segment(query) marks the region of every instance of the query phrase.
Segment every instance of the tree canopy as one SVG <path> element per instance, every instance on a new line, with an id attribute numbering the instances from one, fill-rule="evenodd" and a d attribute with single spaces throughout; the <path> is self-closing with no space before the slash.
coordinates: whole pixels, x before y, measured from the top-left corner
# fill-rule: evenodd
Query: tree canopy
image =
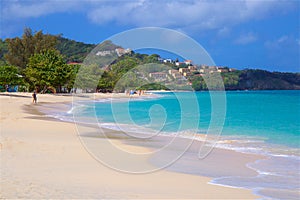
<path id="1" fill-rule="evenodd" d="M 43 34 L 42 31 L 36 32 L 34 35 L 30 28 L 25 28 L 24 32 L 21 38 L 18 37 L 10 39 L 6 39 L 7 47 L 8 51 L 5 57 L 8 63 L 19 67 L 22 69 L 25 69 L 28 63 L 30 57 L 35 54 L 38 53 L 42 52 L 43 50 L 54 49 L 57 41 L 57 37 L 52 35 L 47 34 Z"/>
<path id="2" fill-rule="evenodd" d="M 0 85 L 4 87 L 7 85 L 15 85 L 22 84 L 23 82 L 23 80 L 20 74 L 19 73 L 19 69 L 15 66 L 11 66 L 5 65 L 7 66 L 0 66 Z"/>
<path id="3" fill-rule="evenodd" d="M 25 75 L 28 77 L 30 82 L 32 83 L 34 87 L 44 92 L 50 87 L 55 88 L 61 90 L 62 86 L 66 85 L 71 79 L 74 76 L 73 73 L 76 73 L 74 66 L 68 65 L 64 62 L 63 57 L 57 51 L 53 50 L 46 50 L 41 53 L 35 54 L 29 58 L 28 66 L 25 71 Z"/>

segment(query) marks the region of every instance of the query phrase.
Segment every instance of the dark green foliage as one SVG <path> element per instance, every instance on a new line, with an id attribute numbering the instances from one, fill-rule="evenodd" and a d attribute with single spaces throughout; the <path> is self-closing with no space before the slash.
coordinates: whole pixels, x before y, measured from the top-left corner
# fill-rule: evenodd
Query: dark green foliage
<path id="1" fill-rule="evenodd" d="M 194 90 L 198 91 L 203 90 L 207 90 L 207 88 L 206 84 L 204 80 L 201 76 L 197 76 L 197 77 L 192 78 L 192 86 Z"/>
<path id="2" fill-rule="evenodd" d="M 97 65 L 81 65 L 79 69 L 78 73 L 75 80 L 74 88 L 78 88 L 82 89 L 86 91 L 95 92 L 95 91 L 97 87 L 98 81 L 100 78 L 103 72 Z"/>
<path id="3" fill-rule="evenodd" d="M 247 69 L 243 70 L 237 70 L 232 72 L 222 73 L 221 74 L 224 84 L 226 90 L 289 90 L 300 89 L 300 74 L 298 73 L 269 72 L 265 70 L 253 69 Z M 191 79 L 193 84 L 193 88 L 196 90 L 207 90 L 206 83 L 202 77 L 195 77 Z"/>
<path id="4" fill-rule="evenodd" d="M 83 62 L 83 61 L 88 54 L 97 46 L 93 44 L 87 44 L 80 42 L 76 42 L 76 41 L 61 37 L 60 35 L 58 38 L 58 41 L 56 47 L 65 57 L 67 62 Z"/>
<path id="5" fill-rule="evenodd" d="M 113 74 L 110 72 L 104 71 L 104 72 L 101 77 L 98 83 L 98 86 L 97 87 L 99 91 L 108 92 L 106 91 L 111 92 L 112 92 L 114 87 Z"/>
<path id="6" fill-rule="evenodd" d="M 52 35 L 44 34 L 40 31 L 34 34 L 33 34 L 31 29 L 29 28 L 25 28 L 22 38 L 5 39 L 8 46 L 8 51 L 6 55 L 5 53 L 5 60 L 12 65 L 14 65 L 19 67 L 24 70 L 28 63 L 30 57 L 36 53 L 39 53 L 47 49 L 54 49 L 54 48 L 56 44 L 56 37 Z"/>
<path id="7" fill-rule="evenodd" d="M 263 70 L 259 70 L 250 69 L 241 71 L 241 73 L 239 77 L 239 82 L 237 88 L 241 89 L 258 90 L 274 90 L 295 89 L 300 89 L 300 74 L 298 73 L 289 73 L 275 72 L 271 72 Z"/>
<path id="8" fill-rule="evenodd" d="M 6 65 L 6 61 L 4 57 L 4 56 L 8 51 L 8 46 L 6 42 L 4 40 L 0 39 L 0 66 Z"/>
<path id="9" fill-rule="evenodd" d="M 158 57 L 159 58 L 161 57 L 157 54 L 153 54 L 149 56 L 148 55 L 145 61 L 145 63 L 160 63 L 160 61 L 158 61 Z"/>
<path id="10" fill-rule="evenodd" d="M 55 88 L 59 92 L 61 92 L 62 86 L 66 86 L 74 75 L 75 71 L 74 66 L 70 65 L 66 65 L 60 53 L 54 50 L 47 50 L 38 54 L 34 54 L 29 60 L 28 66 L 25 71 L 26 76 L 34 87 L 44 92 L 49 88 Z"/>
<path id="11" fill-rule="evenodd" d="M 239 83 L 241 73 L 243 72 L 239 70 L 236 70 L 236 71 L 224 73 L 221 73 L 221 75 L 223 79 L 224 84 L 226 89 L 230 90 L 231 89 L 237 88 Z"/>
<path id="12" fill-rule="evenodd" d="M 127 72 L 135 67 L 140 63 L 138 59 L 127 56 L 125 56 L 116 63 L 111 65 L 110 68 L 112 70 L 106 71 L 104 72 L 98 84 L 98 89 L 112 91 L 114 88 L 119 91 L 123 91 L 127 88 L 124 87 L 132 87 L 134 86 L 130 83 L 134 83 L 133 79 L 134 74 L 128 75 L 124 76 Z M 117 84 L 118 88 L 115 88 L 116 85 Z M 118 81 L 122 81 L 122 83 L 120 82 Z"/>
<path id="13" fill-rule="evenodd" d="M 151 84 L 146 84 L 136 89 L 143 90 L 169 90 L 169 88 L 164 85 L 157 83 L 149 83 Z"/>
<path id="14" fill-rule="evenodd" d="M 145 84 L 148 84 L 146 79 L 141 78 L 138 74 L 143 74 L 148 76 L 149 73 L 163 70 L 166 66 L 162 67 L 164 66 L 157 61 L 158 55 L 150 55 L 134 53 L 135 54 L 130 54 L 124 55 L 118 58 L 109 68 L 110 70 L 104 72 L 98 84 L 98 89 L 101 91 L 113 91 L 122 92 L 126 90 L 132 89 L 136 89 Z M 157 86 L 160 84 L 151 84 L 146 87 L 152 87 L 153 89 L 162 88 L 162 86 Z"/>
<path id="15" fill-rule="evenodd" d="M 8 66 L 9 65 L 5 66 L 0 66 L 0 84 L 3 88 L 4 87 L 7 85 L 18 85 L 23 84 L 23 79 L 19 74 L 19 69 L 17 67 L 13 66 Z"/>

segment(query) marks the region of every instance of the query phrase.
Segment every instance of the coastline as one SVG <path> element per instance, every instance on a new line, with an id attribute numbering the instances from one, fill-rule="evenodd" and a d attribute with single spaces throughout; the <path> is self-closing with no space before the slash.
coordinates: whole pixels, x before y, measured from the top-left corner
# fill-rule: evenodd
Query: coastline
<path id="1" fill-rule="evenodd" d="M 119 172 L 106 167 L 92 158 L 82 145 L 77 135 L 75 124 L 56 120 L 39 113 L 37 107 L 41 104 L 54 105 L 60 103 L 64 104 L 72 102 L 72 96 L 38 95 L 38 105 L 31 104 L 31 94 L 19 93 L 24 96 L 0 96 L 1 106 L 1 198 L 182 198 L 199 198 L 206 199 L 210 198 L 235 199 L 252 199 L 259 198 L 248 190 L 219 186 L 210 184 L 212 177 L 173 172 L 162 170 L 153 173 L 136 175 Z M 123 148 L 132 151 L 149 152 L 152 146 L 138 145 L 132 145 L 129 140 L 123 141 L 116 137 L 114 141 Z M 223 156 L 225 152 L 235 153 L 233 151 L 217 149 L 215 153 L 217 157 Z M 84 127 L 88 133 L 95 131 L 93 127 Z M 104 129 L 112 135 L 118 134 L 117 131 Z M 97 145 L 104 144 L 102 139 L 97 138 Z M 154 164 L 146 160 L 143 164 L 148 165 Z M 246 163 L 242 162 L 235 158 L 241 166 Z M 211 163 L 215 162 L 216 158 L 211 157 Z M 104 94 L 102 98 L 108 98 Z M 253 160 L 248 158 L 246 162 Z"/>

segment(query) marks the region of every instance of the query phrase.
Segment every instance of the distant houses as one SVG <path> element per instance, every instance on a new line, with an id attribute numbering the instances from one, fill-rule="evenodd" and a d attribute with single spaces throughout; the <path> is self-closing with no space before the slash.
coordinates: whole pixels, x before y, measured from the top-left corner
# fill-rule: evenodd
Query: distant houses
<path id="1" fill-rule="evenodd" d="M 173 63 L 172 59 L 164 59 L 163 62 L 166 63 Z"/>
<path id="2" fill-rule="evenodd" d="M 132 52 L 132 50 L 128 48 L 126 49 L 120 48 L 116 48 L 115 51 L 119 57 L 121 56 Z"/>
<path id="3" fill-rule="evenodd" d="M 181 79 L 182 77 L 182 76 L 179 72 L 179 71 L 174 69 L 170 69 L 168 72 L 170 76 L 171 75 L 174 79 Z"/>
<path id="4" fill-rule="evenodd" d="M 95 54 L 98 56 L 102 56 L 113 55 L 115 52 L 119 57 L 121 56 L 132 52 L 132 50 L 128 48 L 129 49 L 117 48 L 114 50 L 109 50 L 99 51 Z"/>
<path id="5" fill-rule="evenodd" d="M 149 77 L 150 77 L 158 81 L 166 81 L 168 78 L 167 73 L 163 72 L 151 72 L 153 73 L 149 73 Z"/>
<path id="6" fill-rule="evenodd" d="M 185 65 L 185 63 L 183 62 L 175 62 L 175 65 L 179 67 L 180 66 Z"/>
<path id="7" fill-rule="evenodd" d="M 180 72 L 182 74 L 186 72 L 189 72 L 189 69 L 187 68 L 179 68 L 178 72 L 179 70 L 179 74 Z"/>
<path id="8" fill-rule="evenodd" d="M 115 51 L 111 50 L 113 51 L 106 50 L 104 51 L 99 51 L 95 54 L 98 56 L 105 56 L 113 54 Z"/>
<path id="9" fill-rule="evenodd" d="M 235 71 L 235 69 L 221 66 L 216 66 L 198 65 L 194 65 L 192 60 L 185 60 L 181 63 L 177 58 L 176 61 L 175 61 L 169 58 L 165 59 L 158 57 L 158 61 L 165 64 L 171 65 L 173 69 L 169 69 L 167 73 L 163 72 L 155 72 L 149 73 L 149 77 L 151 77 L 157 80 L 167 80 L 171 78 L 179 80 L 194 76 L 202 76 L 205 74 L 222 73 L 226 73 L 230 72 Z"/>
<path id="10" fill-rule="evenodd" d="M 185 80 L 190 77 L 202 76 L 206 74 L 221 73 L 227 73 L 231 72 L 236 70 L 235 69 L 222 66 L 195 65 L 193 64 L 192 60 L 185 60 L 181 63 L 177 58 L 176 61 L 175 61 L 169 58 L 165 59 L 158 57 L 158 61 L 172 67 L 174 69 L 170 69 L 167 71 L 152 72 L 148 74 L 149 77 L 157 81 L 161 81 L 178 80 Z M 132 50 L 130 49 L 116 48 L 114 51 L 119 56 L 132 52 Z M 113 53 L 113 51 L 112 51 L 100 51 L 95 54 L 98 55 L 102 55 L 100 56 L 107 55 Z M 79 65 L 83 63 L 72 62 L 67 63 L 70 65 Z"/>
<path id="11" fill-rule="evenodd" d="M 186 60 L 183 62 L 187 65 L 191 65 L 192 64 L 192 60 Z"/>

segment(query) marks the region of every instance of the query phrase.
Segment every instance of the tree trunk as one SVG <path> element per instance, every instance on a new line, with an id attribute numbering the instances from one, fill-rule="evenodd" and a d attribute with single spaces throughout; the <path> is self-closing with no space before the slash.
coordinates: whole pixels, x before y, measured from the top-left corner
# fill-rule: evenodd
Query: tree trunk
<path id="1" fill-rule="evenodd" d="M 43 94 L 47 91 L 47 87 L 46 84 L 41 92 Z"/>

